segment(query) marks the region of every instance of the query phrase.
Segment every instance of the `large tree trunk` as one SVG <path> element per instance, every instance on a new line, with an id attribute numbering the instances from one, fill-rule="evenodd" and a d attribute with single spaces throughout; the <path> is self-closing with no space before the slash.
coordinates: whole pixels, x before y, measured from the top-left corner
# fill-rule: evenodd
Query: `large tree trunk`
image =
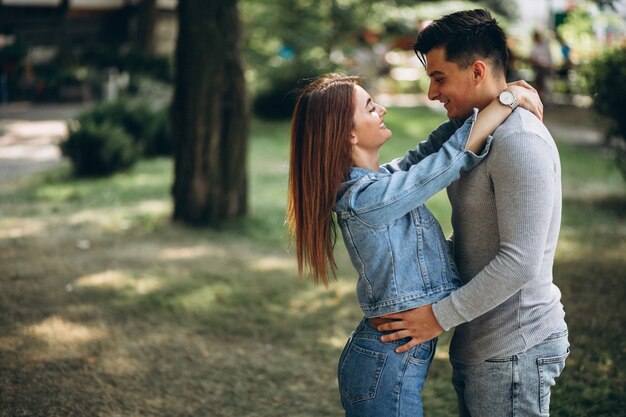
<path id="1" fill-rule="evenodd" d="M 175 151 L 175 176 L 173 188 L 174 208 L 173 219 L 192 224 L 217 226 L 224 220 L 245 216 L 247 209 L 247 176 L 246 161 L 249 118 L 245 96 L 245 85 L 239 43 L 240 34 L 238 13 L 236 0 L 180 0 L 178 5 L 179 23 L 179 34 L 177 42 L 175 90 L 171 110 L 172 129 Z"/>

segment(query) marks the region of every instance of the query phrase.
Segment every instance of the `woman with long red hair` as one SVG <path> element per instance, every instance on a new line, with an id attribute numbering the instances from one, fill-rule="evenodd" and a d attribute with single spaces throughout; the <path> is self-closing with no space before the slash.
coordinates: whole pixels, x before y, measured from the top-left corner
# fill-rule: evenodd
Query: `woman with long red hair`
<path id="1" fill-rule="evenodd" d="M 394 351 L 407 340 L 386 343 L 379 340 L 382 335 L 372 324 L 373 318 L 422 306 L 442 299 L 461 284 L 449 249 L 439 225 L 424 203 L 429 198 L 457 179 L 461 172 L 478 164 L 488 152 L 490 135 L 511 114 L 513 106 L 502 105 L 497 99 L 465 121 L 448 120 L 432 132 L 426 140 L 402 157 L 383 165 L 378 162 L 379 149 L 392 135 L 383 120 L 387 110 L 376 103 L 360 85 L 357 77 L 329 73 L 311 82 L 300 94 L 292 119 L 287 219 L 301 274 L 307 273 L 326 286 L 337 271 L 333 251 L 337 224 L 353 264 L 358 273 L 357 294 L 364 318 L 352 334 L 341 355 L 338 368 L 339 385 L 342 403 L 348 417 L 422 416 L 421 390 L 434 354 L 437 339 L 420 344 L 401 354 Z M 508 90 L 512 92 L 521 106 L 542 117 L 542 105 L 536 92 L 524 81 L 509 84 Z"/>

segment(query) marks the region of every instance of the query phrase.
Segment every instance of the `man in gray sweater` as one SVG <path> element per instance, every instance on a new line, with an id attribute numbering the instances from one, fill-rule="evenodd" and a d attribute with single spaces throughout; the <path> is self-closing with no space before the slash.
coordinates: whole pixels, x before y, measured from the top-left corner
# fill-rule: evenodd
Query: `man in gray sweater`
<path id="1" fill-rule="evenodd" d="M 490 153 L 479 166 L 466 173 L 447 190 L 452 206 L 453 243 L 454 257 L 465 285 L 440 302 L 386 317 L 396 320 L 379 326 L 380 331 L 392 331 L 381 340 L 390 341 L 410 337 L 410 341 L 397 349 L 401 352 L 456 326 L 450 349 L 450 357 L 453 367 L 453 382 L 457 395 L 460 415 L 466 417 L 549 416 L 550 390 L 563 368 L 569 352 L 568 334 L 558 288 L 552 282 L 552 267 L 560 227 L 561 203 L 560 161 L 555 143 L 543 123 L 531 113 L 519 108 L 494 133 Z M 508 58 L 505 33 L 485 10 L 474 10 L 454 13 L 438 19 L 419 33 L 414 48 L 430 76 L 429 98 L 443 103 L 450 119 L 468 118 L 474 107 L 482 109 L 498 95 L 503 105 L 516 106 L 516 99 L 506 90 L 505 71 Z"/>

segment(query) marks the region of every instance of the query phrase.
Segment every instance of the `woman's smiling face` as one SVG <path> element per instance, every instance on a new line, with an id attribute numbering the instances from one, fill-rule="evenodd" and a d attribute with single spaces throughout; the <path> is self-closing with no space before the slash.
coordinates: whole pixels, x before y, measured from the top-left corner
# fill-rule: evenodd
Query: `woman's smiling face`
<path id="1" fill-rule="evenodd" d="M 371 149 L 376 150 L 382 146 L 391 136 L 392 132 L 386 127 L 383 121 L 383 117 L 387 112 L 386 108 L 372 101 L 370 95 L 361 87 L 356 84 L 354 99 L 355 103 L 354 126 L 352 130 L 353 137 L 356 138 L 358 146 L 364 149 Z"/>

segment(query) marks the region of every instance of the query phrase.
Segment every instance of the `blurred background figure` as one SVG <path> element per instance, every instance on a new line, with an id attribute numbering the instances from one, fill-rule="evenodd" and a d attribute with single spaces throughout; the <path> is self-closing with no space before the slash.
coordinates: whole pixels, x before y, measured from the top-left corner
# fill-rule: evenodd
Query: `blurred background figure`
<path id="1" fill-rule="evenodd" d="M 529 61 L 532 66 L 534 74 L 534 85 L 545 104 L 546 101 L 546 96 L 549 92 L 549 83 L 552 72 L 552 58 L 548 42 L 543 32 L 539 29 L 535 29 L 533 33 L 533 45 L 530 52 Z"/>
<path id="2" fill-rule="evenodd" d="M 574 66 L 572 61 L 571 54 L 571 48 L 561 35 L 557 33 L 556 35 L 556 39 L 559 43 L 561 55 L 561 62 L 559 66 L 556 70 L 556 75 L 560 80 L 565 82 L 566 93 L 570 93 L 571 89 L 569 83 L 570 71 Z"/>
<path id="3" fill-rule="evenodd" d="M 380 85 L 381 78 L 388 75 L 390 67 L 385 59 L 385 55 L 388 51 L 387 45 L 380 40 L 379 34 L 372 30 L 364 29 L 357 37 L 357 44 L 352 54 L 350 62 L 350 72 L 361 77 L 363 86 L 375 95 L 380 92 Z"/>

